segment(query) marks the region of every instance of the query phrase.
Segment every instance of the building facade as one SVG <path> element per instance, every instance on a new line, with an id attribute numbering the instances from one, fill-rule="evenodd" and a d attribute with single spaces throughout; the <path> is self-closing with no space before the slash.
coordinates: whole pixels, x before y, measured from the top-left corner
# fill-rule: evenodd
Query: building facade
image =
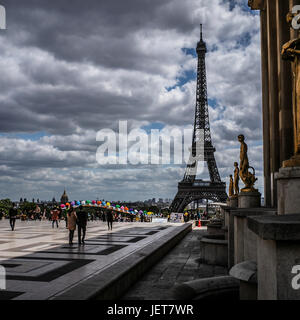
<path id="1" fill-rule="evenodd" d="M 249 0 L 249 5 L 252 10 L 260 10 L 261 28 L 261 52 L 262 74 L 262 103 L 263 125 L 264 171 L 264 183 L 265 189 L 264 200 L 266 206 L 273 207 L 277 207 L 277 187 L 275 177 L 275 173 L 279 171 L 283 161 L 288 160 L 293 154 L 294 148 L 293 143 L 294 139 L 293 132 L 293 105 L 292 98 L 293 94 L 292 73 L 291 63 L 282 60 L 281 54 L 282 46 L 291 39 L 298 37 L 296 31 L 292 30 L 286 20 L 287 15 L 295 5 L 300 5 L 300 0 Z"/>

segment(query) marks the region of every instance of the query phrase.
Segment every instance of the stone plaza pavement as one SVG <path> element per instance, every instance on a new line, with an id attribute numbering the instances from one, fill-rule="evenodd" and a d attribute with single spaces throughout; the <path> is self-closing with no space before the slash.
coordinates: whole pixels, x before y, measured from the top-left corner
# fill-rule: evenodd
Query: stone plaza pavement
<path id="1" fill-rule="evenodd" d="M 123 296 L 122 300 L 172 300 L 172 289 L 174 285 L 193 280 L 217 276 L 227 275 L 228 273 L 227 269 L 221 266 L 217 266 L 204 264 L 201 263 L 201 249 L 199 240 L 206 232 L 206 228 L 195 228 L 187 236 L 158 263 L 146 273 L 142 279 L 138 282 Z"/>
<path id="2" fill-rule="evenodd" d="M 61 221 L 58 229 L 51 227 L 51 221 L 37 221 L 23 222 L 17 219 L 15 231 L 10 231 L 9 220 L 1 220 L 0 225 L 0 264 L 6 268 L 6 290 L 0 290 L 0 300 L 37 300 L 54 299 L 61 296 L 67 291 L 90 279 L 133 254 L 152 243 L 159 243 L 164 237 L 168 237 L 178 228 L 178 224 L 131 223 L 114 223 L 114 227 L 112 232 L 107 231 L 106 223 L 100 222 L 89 222 L 87 231 L 86 244 L 82 246 L 77 246 L 77 231 L 74 237 L 74 244 L 71 248 L 68 243 L 68 231 L 65 227 L 65 222 Z M 179 267 L 174 265 L 175 269 Z M 186 258 L 182 257 L 182 261 Z"/>

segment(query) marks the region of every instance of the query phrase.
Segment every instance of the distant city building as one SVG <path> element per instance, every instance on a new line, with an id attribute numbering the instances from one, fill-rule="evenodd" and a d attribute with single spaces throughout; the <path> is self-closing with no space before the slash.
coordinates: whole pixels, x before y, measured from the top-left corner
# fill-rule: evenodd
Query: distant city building
<path id="1" fill-rule="evenodd" d="M 62 196 L 61 197 L 61 202 L 62 204 L 66 204 L 69 200 L 67 194 L 66 195 L 66 190 L 64 190 L 64 192 Z"/>

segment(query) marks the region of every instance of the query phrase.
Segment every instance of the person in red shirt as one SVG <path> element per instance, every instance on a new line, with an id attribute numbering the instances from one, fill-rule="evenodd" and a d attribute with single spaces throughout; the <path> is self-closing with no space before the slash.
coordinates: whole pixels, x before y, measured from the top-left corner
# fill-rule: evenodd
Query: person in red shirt
<path id="1" fill-rule="evenodd" d="M 54 210 L 51 211 L 52 223 L 52 228 L 54 228 L 54 227 L 55 222 L 58 229 L 58 223 L 59 213 L 59 209 L 58 211 L 57 207 L 55 207 Z"/>

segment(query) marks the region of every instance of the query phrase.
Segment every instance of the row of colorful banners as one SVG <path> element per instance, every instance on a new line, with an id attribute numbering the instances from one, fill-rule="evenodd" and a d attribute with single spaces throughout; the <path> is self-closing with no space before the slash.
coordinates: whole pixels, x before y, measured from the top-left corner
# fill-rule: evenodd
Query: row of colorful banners
<path id="1" fill-rule="evenodd" d="M 100 201 L 94 201 L 87 200 L 85 201 L 75 201 L 69 202 L 65 204 L 61 204 L 61 208 L 63 209 L 67 209 L 71 207 L 77 207 L 81 205 L 85 207 L 96 207 L 114 210 L 119 212 L 122 213 L 127 213 L 136 215 L 137 214 L 147 215 L 151 215 L 154 213 L 152 212 L 146 212 L 148 211 L 129 209 L 128 207 L 124 206 L 111 204 L 110 202 Z"/>

